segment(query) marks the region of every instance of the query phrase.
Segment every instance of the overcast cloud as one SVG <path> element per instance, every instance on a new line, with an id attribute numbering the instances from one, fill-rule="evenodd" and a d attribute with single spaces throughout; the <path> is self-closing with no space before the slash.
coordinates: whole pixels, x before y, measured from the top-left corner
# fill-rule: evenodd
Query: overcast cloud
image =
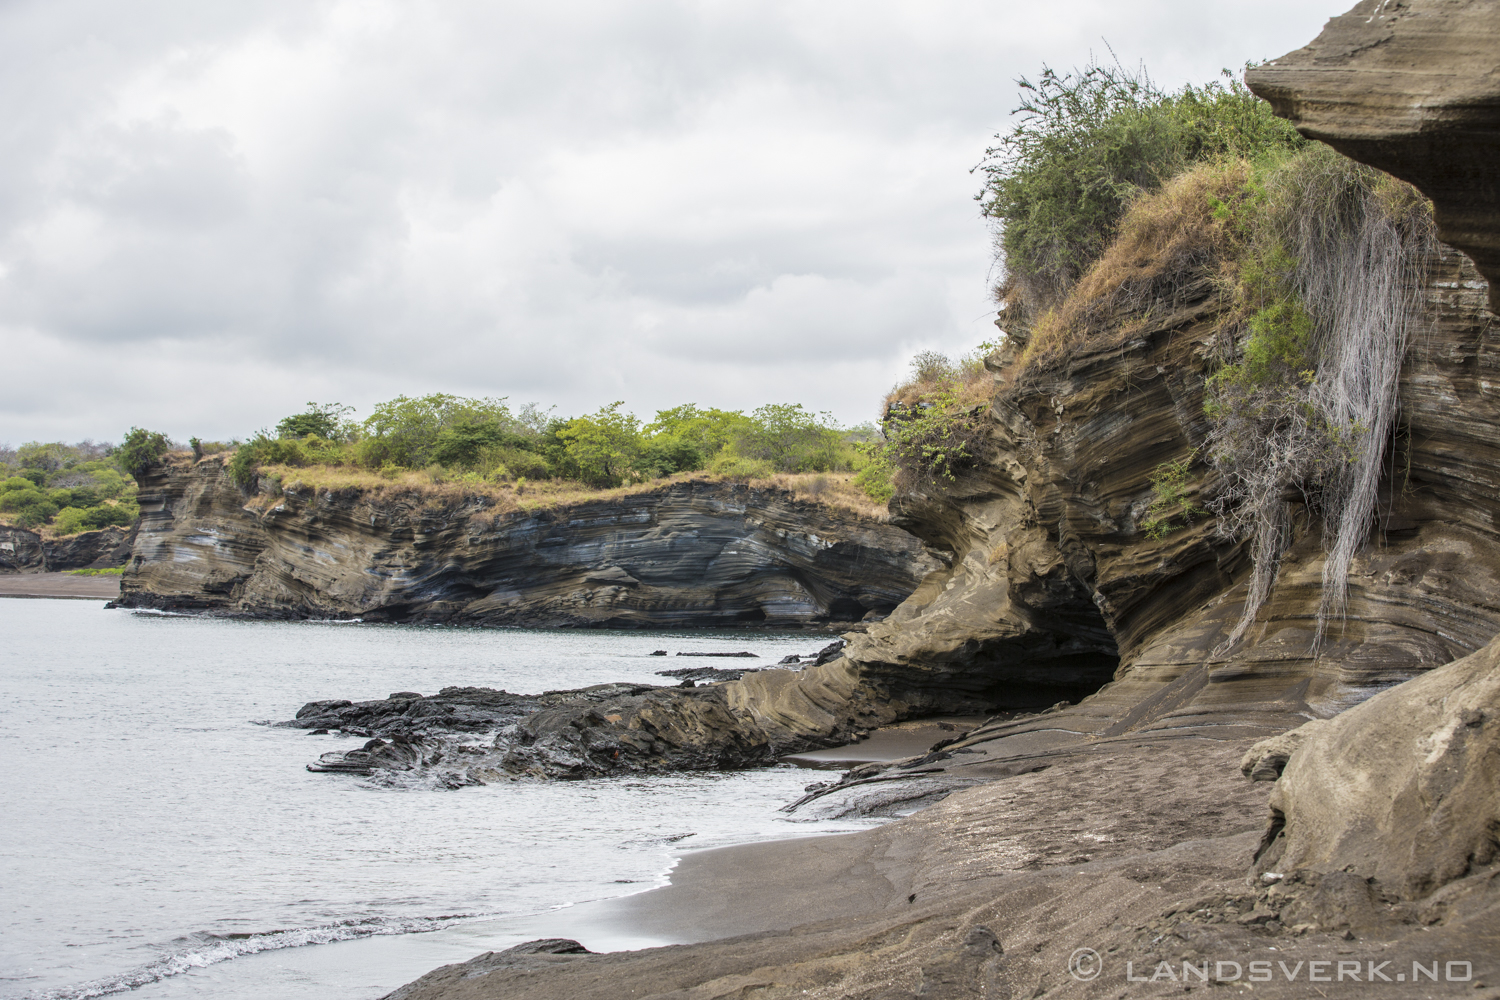
<path id="1" fill-rule="evenodd" d="M 849 423 L 866 421 L 916 350 L 963 351 L 992 336 L 990 235 L 976 211 L 974 166 L 1015 105 L 1015 77 L 1115 52 L 1170 87 L 1302 46 L 1349 3 L 1270 0 L 1253 6 L 1196 0 L 1005 2 L 719 2 L 383 3 L 13 0 L 0 6 L 0 99 L 6 154 L 0 161 L 0 441 L 118 438 L 130 424 L 206 438 L 242 437 L 315 399 L 369 407 L 392 396 L 440 391 L 542 402 L 574 415 L 620 398 L 640 416 L 685 401 L 736 408 L 799 400 Z"/>

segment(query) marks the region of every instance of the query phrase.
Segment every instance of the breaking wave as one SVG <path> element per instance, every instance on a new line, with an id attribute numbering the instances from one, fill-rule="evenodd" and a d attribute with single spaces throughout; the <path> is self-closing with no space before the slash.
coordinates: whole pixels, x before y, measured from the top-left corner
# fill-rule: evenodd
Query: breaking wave
<path id="1" fill-rule="evenodd" d="M 178 939 L 155 961 L 128 971 L 73 986 L 26 994 L 21 1000 L 84 1000 L 125 992 L 197 969 L 261 952 L 380 936 L 432 932 L 458 922 L 479 919 L 492 914 L 459 914 L 434 917 L 393 918 L 377 917 L 340 921 L 327 925 L 249 933 L 226 933 L 200 932 Z"/>

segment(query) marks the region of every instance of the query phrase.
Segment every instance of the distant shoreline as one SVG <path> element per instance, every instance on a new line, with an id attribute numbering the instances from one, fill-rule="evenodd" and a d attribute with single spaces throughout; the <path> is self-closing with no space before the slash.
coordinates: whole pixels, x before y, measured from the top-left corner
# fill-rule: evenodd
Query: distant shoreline
<path id="1" fill-rule="evenodd" d="M 76 576 L 67 572 L 51 573 L 25 573 L 0 575 L 0 598 L 34 598 L 100 600 L 109 600 L 119 596 L 120 580 L 119 576 Z"/>

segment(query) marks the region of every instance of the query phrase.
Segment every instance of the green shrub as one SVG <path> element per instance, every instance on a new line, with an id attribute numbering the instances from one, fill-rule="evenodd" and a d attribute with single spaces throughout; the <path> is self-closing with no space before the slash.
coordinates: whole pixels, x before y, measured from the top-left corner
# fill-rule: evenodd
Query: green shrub
<path id="1" fill-rule="evenodd" d="M 389 462 L 408 470 L 424 468 L 436 461 L 434 452 L 445 429 L 452 427 L 478 427 L 492 424 L 505 431 L 519 431 L 523 426 L 501 398 L 468 399 L 448 394 L 439 393 L 417 398 L 402 396 L 377 405 L 369 418 L 363 422 L 359 453 L 360 464 L 368 468 L 378 468 Z"/>
<path id="2" fill-rule="evenodd" d="M 140 515 L 139 505 L 127 500 L 113 505 L 105 504 L 87 509 L 84 524 L 88 530 L 97 530 L 112 526 L 128 527 L 136 522 Z"/>
<path id="3" fill-rule="evenodd" d="M 895 493 L 895 477 L 897 470 L 883 441 L 860 443 L 856 452 L 854 485 L 877 502 L 888 502 Z"/>
<path id="4" fill-rule="evenodd" d="M 638 419 L 632 414 L 620 412 L 624 401 L 617 401 L 602 408 L 594 414 L 568 421 L 555 433 L 563 443 L 566 455 L 582 481 L 596 487 L 609 487 L 621 485 L 633 470 L 641 445 Z"/>
<path id="5" fill-rule="evenodd" d="M 133 426 L 126 436 L 125 440 L 116 452 L 116 456 L 124 470 L 137 480 L 146 469 L 159 461 L 171 447 L 167 438 L 163 433 L 149 431 Z"/>
<path id="6" fill-rule="evenodd" d="M 849 468 L 853 452 L 845 441 L 830 413 L 818 414 L 805 409 L 801 404 L 768 404 L 753 411 L 750 420 L 735 432 L 733 446 L 740 456 L 769 463 L 778 472 L 834 471 Z"/>
<path id="7" fill-rule="evenodd" d="M 348 440 L 354 435 L 357 425 L 347 418 L 355 409 L 338 403 L 322 404 L 308 402 L 306 412 L 284 418 L 276 424 L 275 433 L 278 438 L 302 439 L 309 435 L 326 440 Z"/>
<path id="8" fill-rule="evenodd" d="M 1019 123 L 988 150 L 979 168 L 986 177 L 981 199 L 985 214 L 1000 226 L 997 248 L 1009 288 L 1033 316 L 1060 301 L 1110 243 L 1128 206 L 1140 192 L 1154 190 L 1194 162 L 1221 157 L 1253 157 L 1270 151 L 1298 149 L 1307 141 L 1234 78 L 1167 94 L 1154 85 L 1145 71 L 1095 64 L 1061 75 L 1046 66 L 1035 84 L 1023 78 Z"/>
<path id="9" fill-rule="evenodd" d="M 657 478 L 681 472 L 703 469 L 705 463 L 705 456 L 699 444 L 687 437 L 669 433 L 663 433 L 647 439 L 642 447 L 638 464 L 642 473 L 653 478 Z"/>
<path id="10" fill-rule="evenodd" d="M 1189 525 L 1209 511 L 1188 501 L 1189 475 L 1194 455 L 1183 459 L 1159 465 L 1150 478 L 1153 498 L 1140 525 L 1147 537 L 1157 541 L 1182 526 L 1172 523 L 1177 516 L 1182 516 Z"/>
<path id="11" fill-rule="evenodd" d="M 31 488 L 10 490 L 0 495 L 0 512 L 14 513 L 34 504 L 47 501 L 47 496 L 33 486 Z"/>
<path id="12" fill-rule="evenodd" d="M 765 460 L 742 456 L 735 452 L 731 446 L 721 451 L 710 463 L 708 471 L 728 478 L 742 480 L 770 478 L 777 471 L 771 463 Z"/>
<path id="13" fill-rule="evenodd" d="M 551 467 L 543 456 L 533 451 L 517 448 L 501 446 L 493 449 L 487 449 L 481 454 L 478 467 L 489 472 L 519 478 L 545 479 L 551 476 Z"/>
<path id="14" fill-rule="evenodd" d="M 643 434 L 650 438 L 664 435 L 681 439 L 692 443 L 704 457 L 705 462 L 750 429 L 753 421 L 740 411 L 727 411 L 714 408 L 701 409 L 694 404 L 685 404 L 667 410 L 659 411 L 652 422 L 643 428 Z"/>
<path id="15" fill-rule="evenodd" d="M 74 534 L 86 529 L 89 511 L 75 507 L 65 507 L 56 514 L 53 525 L 59 534 Z"/>
<path id="16" fill-rule="evenodd" d="M 35 502 L 17 509 L 17 522 L 21 527 L 34 528 L 46 525 L 60 509 L 57 504 L 47 499 L 40 499 Z"/>

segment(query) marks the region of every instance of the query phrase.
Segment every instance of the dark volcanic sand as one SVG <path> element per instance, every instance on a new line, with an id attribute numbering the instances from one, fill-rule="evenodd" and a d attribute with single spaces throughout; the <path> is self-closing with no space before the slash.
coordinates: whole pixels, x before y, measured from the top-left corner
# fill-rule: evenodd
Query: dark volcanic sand
<path id="1" fill-rule="evenodd" d="M 78 576 L 63 572 L 59 573 L 16 574 L 0 575 L 0 597 L 45 598 L 65 598 L 109 600 L 119 596 L 120 577 L 116 575 Z"/>
<path id="2" fill-rule="evenodd" d="M 1250 862 L 1264 828 L 1270 783 L 1250 783 L 1238 771 L 1240 756 L 1265 731 L 1259 726 L 1196 727 L 1111 738 L 1087 736 L 1065 713 L 1054 728 L 969 744 L 976 751 L 933 763 L 947 780 L 978 782 L 915 814 L 857 834 L 759 844 L 688 855 L 665 888 L 607 903 L 575 918 L 610 921 L 623 931 L 684 944 L 604 955 L 492 953 L 438 970 L 390 995 L 401 1000 L 613 1000 L 620 997 L 729 998 L 978 998 L 1183 996 L 1183 963 L 1283 961 L 1300 977 L 1291 982 L 1278 970 L 1270 982 L 1224 984 L 1221 994 L 1284 998 L 1327 997 L 1500 996 L 1500 911 L 1484 888 L 1500 871 L 1482 870 L 1452 887 L 1444 921 L 1430 927 L 1396 922 L 1356 879 L 1270 888 L 1249 877 Z M 1389 962 L 1387 974 L 1438 958 L 1473 961 L 1472 981 L 1411 986 L 1348 980 L 1308 983 L 1309 962 Z M 1068 960 L 1081 947 L 1103 955 L 1103 972 L 1087 982 L 1069 975 Z M 1127 961 L 1136 977 L 1171 971 L 1154 982 L 1127 981 Z"/>

